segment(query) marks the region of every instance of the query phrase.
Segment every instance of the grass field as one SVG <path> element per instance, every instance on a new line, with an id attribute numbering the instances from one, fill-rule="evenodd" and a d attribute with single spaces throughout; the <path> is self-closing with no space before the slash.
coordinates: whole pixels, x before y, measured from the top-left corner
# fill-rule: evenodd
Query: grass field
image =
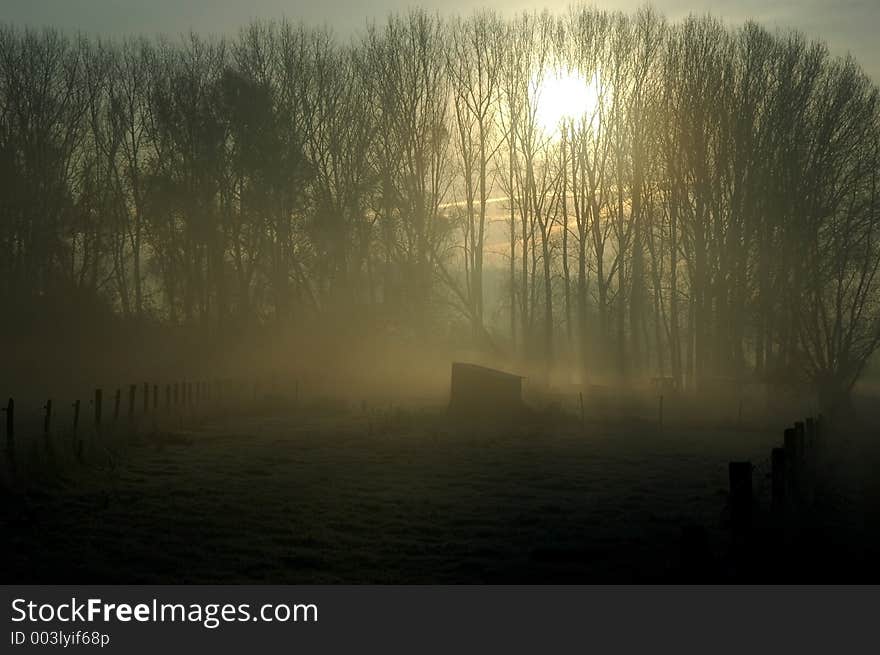
<path id="1" fill-rule="evenodd" d="M 91 437 L 87 447 L 89 465 L 70 468 L 50 481 L 8 495 L 4 504 L 4 579 L 20 582 L 199 583 L 239 582 L 320 583 L 541 583 L 667 581 L 679 571 L 682 527 L 704 525 L 712 552 L 722 560 L 728 546 L 723 520 L 729 460 L 751 459 L 756 465 L 755 486 L 759 498 L 766 497 L 768 452 L 781 440 L 778 431 L 669 427 L 661 432 L 651 422 L 581 423 L 565 415 L 497 427 L 454 424 L 438 409 L 352 411 L 332 408 L 292 411 L 277 408 L 253 414 L 207 419 L 187 428 L 141 429 L 136 436 L 120 434 Z"/>

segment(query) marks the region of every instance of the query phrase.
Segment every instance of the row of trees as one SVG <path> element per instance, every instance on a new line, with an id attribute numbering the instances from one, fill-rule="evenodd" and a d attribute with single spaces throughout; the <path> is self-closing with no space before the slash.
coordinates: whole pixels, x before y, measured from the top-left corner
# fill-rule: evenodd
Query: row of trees
<path id="1" fill-rule="evenodd" d="M 526 14 L 508 21 L 490 13 L 446 20 L 420 11 L 395 16 L 342 45 L 327 32 L 288 22 L 252 23 L 231 39 L 105 41 L 5 26 L 0 31 L 0 288 L 3 304 L 29 308 L 102 305 L 126 317 L 147 317 L 222 331 L 251 322 L 288 322 L 345 309 L 350 316 L 377 316 L 420 336 L 466 324 L 468 337 L 547 368 L 573 362 L 582 379 L 667 374 L 691 389 L 721 378 L 810 379 L 830 403 L 851 388 L 880 339 L 880 197 L 880 114 L 877 88 L 851 58 L 831 58 L 825 46 L 794 33 L 771 33 L 753 23 L 732 30 L 712 18 L 689 18 L 672 25 L 650 9 L 627 15 L 577 7 L 562 15 Z M 541 121 L 548 81 L 562 76 L 582 80 L 591 100 L 550 127 Z"/>

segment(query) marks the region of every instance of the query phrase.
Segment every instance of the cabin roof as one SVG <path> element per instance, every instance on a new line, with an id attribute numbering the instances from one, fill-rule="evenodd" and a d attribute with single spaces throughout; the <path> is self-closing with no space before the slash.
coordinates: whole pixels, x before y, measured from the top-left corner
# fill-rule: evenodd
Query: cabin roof
<path id="1" fill-rule="evenodd" d="M 470 363 L 460 362 L 453 362 L 452 365 L 453 369 L 457 368 L 461 368 L 489 376 L 493 376 L 499 379 L 524 379 L 525 376 L 523 376 L 494 369 Z"/>

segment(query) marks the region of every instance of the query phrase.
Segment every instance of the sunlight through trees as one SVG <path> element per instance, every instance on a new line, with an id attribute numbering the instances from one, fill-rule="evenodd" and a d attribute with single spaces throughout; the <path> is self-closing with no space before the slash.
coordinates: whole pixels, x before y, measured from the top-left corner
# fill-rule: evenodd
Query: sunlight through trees
<path id="1" fill-rule="evenodd" d="M 529 13 L 507 21 L 490 12 L 446 20 L 418 10 L 390 17 L 343 44 L 326 31 L 288 22 L 252 23 L 232 38 L 98 40 L 47 30 L 0 28 L 0 287 L 4 305 L 22 307 L 22 316 L 64 316 L 64 306 L 223 331 L 251 323 L 289 324 L 333 310 L 356 320 L 377 316 L 398 330 L 491 348 L 546 371 L 570 370 L 582 381 L 668 375 L 690 390 L 723 379 L 810 383 L 829 404 L 846 396 L 880 341 L 880 198 L 880 116 L 877 87 L 851 58 L 833 58 L 824 44 L 750 23 L 733 29 L 708 16 L 671 23 L 650 9 L 627 15 L 579 7 L 559 15 Z"/>

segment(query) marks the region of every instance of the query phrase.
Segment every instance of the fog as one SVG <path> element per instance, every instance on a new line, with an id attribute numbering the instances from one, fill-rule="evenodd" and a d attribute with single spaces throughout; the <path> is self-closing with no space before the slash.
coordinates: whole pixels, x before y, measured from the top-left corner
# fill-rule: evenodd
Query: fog
<path id="1" fill-rule="evenodd" d="M 877 224 L 878 123 L 877 88 L 852 59 L 835 59 L 822 43 L 750 24 L 732 29 L 709 17 L 670 21 L 648 9 L 626 16 L 586 8 L 510 19 L 487 13 L 462 20 L 408 12 L 341 44 L 326 31 L 287 22 L 252 23 L 232 37 L 113 41 L 78 38 L 55 30 L 2 29 L 5 168 L 2 295 L 13 319 L 3 325 L 26 362 L 56 362 L 61 378 L 130 361 L 131 375 L 168 375 L 176 362 L 215 376 L 282 368 L 344 373 L 385 385 L 464 353 L 551 381 L 638 385 L 650 377 L 671 376 L 679 389 L 694 391 L 719 379 L 807 387 L 827 410 L 846 399 L 878 344 Z"/>
<path id="2" fill-rule="evenodd" d="M 32 545 L 43 528 L 64 535 L 69 517 L 93 513 L 105 547 L 126 544 L 153 520 L 170 520 L 167 562 L 142 551 L 142 570 L 96 554 L 77 571 L 60 564 L 63 539 L 44 544 L 54 568 L 40 569 L 39 552 L 26 547 L 15 555 L 25 578 L 59 572 L 118 582 L 141 570 L 161 582 L 193 566 L 187 541 L 219 533 L 218 562 L 251 562 L 243 580 L 264 579 L 286 558 L 285 581 L 546 581 L 567 571 L 579 580 L 649 580 L 685 574 L 629 533 L 629 512 L 662 548 L 700 549 L 698 579 L 779 579 L 754 543 L 741 552 L 741 530 L 770 543 L 814 530 L 826 537 L 803 556 L 834 546 L 847 576 L 872 557 L 877 538 L 860 532 L 877 496 L 867 462 L 876 461 L 877 350 L 880 338 L 880 89 L 858 62 L 799 32 L 640 9 L 627 13 L 577 6 L 561 12 L 435 14 L 421 8 L 389 15 L 343 39 L 326 28 L 292 20 L 252 21 L 231 32 L 112 39 L 15 25 L 0 26 L 0 391 L 7 403 L 7 466 L 2 482 L 22 498 L 9 519 Z M 408 549 L 438 558 L 438 573 L 393 559 Z M 275 533 L 279 541 L 248 552 L 248 533 Z M 205 564 L 191 579 L 224 582 L 226 573 Z M 716 495 L 729 482 L 731 491 L 719 522 Z M 372 560 L 338 546 L 350 539 L 372 553 Z M 733 538 L 713 566 L 706 551 Z M 781 578 L 798 577 L 800 562 L 791 561 Z M 839 545 L 830 524 L 848 525 Z"/>

